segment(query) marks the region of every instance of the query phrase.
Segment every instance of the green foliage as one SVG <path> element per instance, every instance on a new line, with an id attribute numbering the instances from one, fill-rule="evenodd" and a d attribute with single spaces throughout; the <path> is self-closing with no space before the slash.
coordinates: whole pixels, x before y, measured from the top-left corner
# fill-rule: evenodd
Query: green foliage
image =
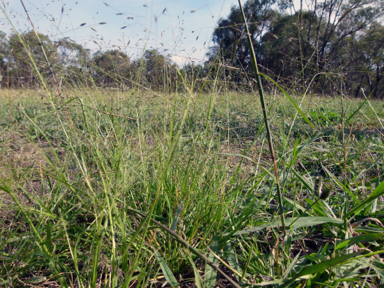
<path id="1" fill-rule="evenodd" d="M 315 122 L 316 122 L 318 126 L 323 127 L 328 127 L 339 124 L 340 122 L 340 116 L 335 112 L 327 110 L 323 107 L 319 107 L 321 108 L 316 108 L 312 109 L 309 113 L 310 118 Z"/>
<path id="2" fill-rule="evenodd" d="M 80 45 L 66 39 L 53 43 L 41 35 L 49 60 L 62 78 L 63 97 L 58 97 L 46 86 L 44 93 L 26 89 L 3 91 L 0 96 L 0 172 L 0 286 L 119 287 L 214 287 L 218 286 L 235 287 L 261 286 L 278 287 L 365 287 L 383 285 L 383 241 L 384 150 L 382 129 L 383 105 L 377 101 L 346 98 L 321 98 L 304 92 L 300 99 L 280 80 L 257 71 L 256 58 L 248 54 L 237 9 L 233 8 L 229 20 L 220 20 L 220 28 L 226 38 L 221 44 L 230 45 L 230 36 L 239 37 L 232 61 L 246 65 L 233 74 L 222 62 L 225 50 L 214 49 L 215 62 L 197 66 L 191 64 L 181 69 L 156 50 L 144 50 L 142 58 L 133 60 L 119 50 L 108 50 L 92 55 Z M 318 39 L 319 50 L 314 50 L 311 39 L 292 40 L 304 56 L 315 55 L 311 61 L 291 64 L 295 71 L 304 65 L 320 70 L 328 69 L 329 49 L 345 53 L 351 49 L 360 49 L 366 26 L 376 17 L 368 1 L 351 1 L 339 7 L 344 16 L 337 25 L 320 20 L 318 12 L 336 13 L 335 7 L 324 1 L 315 12 L 282 16 L 274 10 L 275 1 L 247 1 L 246 15 L 250 20 L 250 47 L 262 48 L 261 38 L 269 43 L 271 55 L 279 53 L 274 45 L 288 54 L 284 62 L 294 57 L 296 49 L 284 46 L 276 37 L 288 40 L 298 32 Z M 32 33 L 22 34 L 23 43 L 14 36 L 11 73 L 36 73 L 45 85 L 51 79 Z M 263 101 L 256 101 L 255 87 L 248 64 L 252 59 Z M 292 88 L 301 92 L 300 81 L 305 82 L 306 69 L 301 69 L 298 77 L 292 77 Z M 381 25 L 371 25 L 371 39 L 380 39 Z M 261 75 L 274 93 L 261 93 Z M 313 74 L 311 84 L 321 85 L 323 79 Z M 304 29 L 294 29 L 295 17 L 299 17 Z M 103 89 L 116 86 L 131 89 L 127 91 Z M 345 82 L 333 74 L 332 82 Z M 308 25 L 317 24 L 319 29 L 309 29 Z M 276 150 L 273 158 L 270 153 L 272 145 Z M 233 94 L 242 84 L 247 87 Z"/>
<path id="3" fill-rule="evenodd" d="M 356 96 L 362 96 L 361 89 L 371 92 L 375 91 L 374 97 L 382 96 L 383 85 L 382 70 L 383 53 L 379 52 L 384 38 L 382 33 L 383 27 L 378 21 L 384 12 L 382 1 L 369 0 L 356 2 L 351 0 L 323 1 L 309 1 L 306 8 L 298 9 L 297 4 L 289 1 L 281 2 L 276 6 L 275 1 L 247 0 L 244 9 L 260 71 L 287 87 L 297 92 L 311 91 L 315 93 L 334 94 L 336 75 L 343 75 L 342 79 L 345 86 L 344 90 Z M 244 78 L 244 74 L 251 72 L 251 60 L 249 55 L 240 11 L 238 7 L 232 7 L 230 14 L 224 19 L 220 19 L 217 27 L 214 32 L 213 40 L 216 45 L 211 48 L 210 59 L 218 57 L 223 64 L 236 67 L 241 70 L 235 70 L 228 67 L 225 73 L 232 76 L 232 80 L 240 84 Z"/>
<path id="4" fill-rule="evenodd" d="M 125 82 L 118 78 L 125 77 L 129 78 L 130 74 L 130 61 L 128 57 L 125 53 L 118 50 L 110 50 L 105 52 L 98 52 L 94 55 L 93 59 L 95 71 L 96 83 L 102 86 L 110 86 L 114 84 L 112 83 Z"/>
<path id="5" fill-rule="evenodd" d="M 9 53 L 4 57 L 9 57 L 9 62 L 11 63 L 10 74 L 12 76 L 13 82 L 20 78 L 26 79 L 34 84 L 39 82 L 31 63 L 31 58 L 34 59 L 39 71 L 39 73 L 45 77 L 49 77 L 49 68 L 47 64 L 38 39 L 34 31 L 29 32 L 21 35 L 21 41 L 16 34 L 11 35 L 9 39 Z M 38 35 L 45 50 L 47 58 L 52 64 L 57 63 L 56 47 L 48 37 L 39 33 Z"/>
<path id="6" fill-rule="evenodd" d="M 349 154 L 355 158 L 348 163 L 347 185 L 343 184 L 342 173 L 324 177 L 323 192 L 327 183 L 334 183 L 327 201 L 315 198 L 312 191 L 315 175 L 324 173 L 322 165 L 334 173 L 338 171 L 335 167 L 344 161 L 339 149 L 342 138 L 324 139 L 320 131 L 310 139 L 301 132 L 297 137 L 281 128 L 283 114 L 285 122 L 293 122 L 295 110 L 284 96 L 277 96 L 281 105 L 272 107 L 270 113 L 283 192 L 284 212 L 290 214 L 286 217 L 287 237 L 282 239 L 281 222 L 275 212 L 277 196 L 270 164 L 264 160 L 268 156 L 260 115 L 252 112 L 261 108 L 251 95 L 216 97 L 208 122 L 206 115 L 211 108 L 206 99 L 209 95 L 199 98 L 187 118 L 167 170 L 163 171 L 170 154 L 170 142 L 182 120 L 181 113 L 186 100 L 182 95 L 170 95 L 140 103 L 139 123 L 134 120 L 101 113 L 88 107 L 94 107 L 100 111 L 134 118 L 138 116 L 132 109 L 139 101 L 129 93 L 120 94 L 120 102 L 115 102 L 116 92 L 87 96 L 84 92 L 75 91 L 78 98 L 68 103 L 73 126 L 60 124 L 66 117 L 63 110 L 50 108 L 41 98 L 23 91 L 16 100 L 20 103 L 18 111 L 6 101 L 0 102 L 1 111 L 11 108 L 13 122 L 3 121 L 0 126 L 3 132 L 2 142 L 3 188 L 8 194 L 2 194 L 2 211 L 9 211 L 1 216 L 1 284 L 31 281 L 57 281 L 62 286 L 73 286 L 72 279 L 82 284 L 110 280 L 112 286 L 121 286 L 132 271 L 130 283 L 161 284 L 169 283 L 176 286 L 198 281 L 199 285 L 210 287 L 218 281 L 227 283 L 221 272 L 214 270 L 199 254 L 216 265 L 225 273 L 235 275 L 237 283 L 267 285 L 294 283 L 329 286 L 348 281 L 362 284 L 366 275 L 375 285 L 380 283 L 381 265 L 366 258 L 364 253 L 349 259 L 351 249 L 369 250 L 380 255 L 384 243 L 381 236 L 382 204 L 378 199 L 383 192 L 377 171 L 383 171 L 382 147 L 366 137 L 349 141 Z M 311 98 L 326 112 L 339 109 L 340 101 Z M 135 236 L 138 228 L 156 199 L 158 188 L 160 193 L 151 217 L 152 221 Z M 308 124 L 302 118 L 294 127 L 299 131 L 306 131 Z M 351 114 L 363 101 L 350 101 L 347 106 Z M 358 112 L 370 117 L 375 116 L 365 104 Z M 11 158 L 6 154 L 14 148 L 19 158 Z M 32 163 L 28 155 L 33 147 L 37 149 Z M 303 114 L 311 111 L 304 101 Z M 26 266 L 13 265 L 20 258 Z M 306 250 L 297 249 L 299 243 L 304 243 Z M 21 142 L 13 142 L 12 137 L 20 137 Z M 232 129 L 241 125 L 251 125 L 246 128 Z M 13 195 L 19 206 L 11 199 L 6 195 Z M 362 200 L 358 203 L 349 193 Z M 352 230 L 346 229 L 345 220 Z"/>

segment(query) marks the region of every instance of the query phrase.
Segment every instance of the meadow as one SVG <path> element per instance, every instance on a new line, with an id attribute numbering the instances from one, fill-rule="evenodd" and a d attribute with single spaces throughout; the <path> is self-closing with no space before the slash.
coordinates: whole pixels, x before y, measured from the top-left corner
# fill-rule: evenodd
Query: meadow
<path id="1" fill-rule="evenodd" d="M 63 91 L 62 98 L 52 92 L 23 89 L 1 90 L 0 101 L 0 166 L 0 287 L 155 287 L 382 287 L 384 282 L 383 199 L 384 190 L 383 173 L 383 135 L 384 103 L 379 101 L 349 98 L 338 95 L 319 97 L 315 95 L 291 96 L 308 120 L 303 117 L 284 94 L 271 91 L 265 96 L 279 179 L 282 205 L 281 210 L 274 171 L 258 94 L 226 92 L 165 94 L 139 90 L 117 91 L 86 88 Z M 281 215 L 285 220 L 285 228 L 281 222 Z"/>
<path id="2" fill-rule="evenodd" d="M 229 18 L 236 20 L 233 26 L 221 17 L 211 40 L 218 45 L 206 48 L 207 61 L 194 66 L 193 61 L 180 67 L 156 47 L 146 47 L 152 32 L 143 43 L 141 56 L 130 59 L 120 46 L 113 50 L 99 46 L 104 37 L 95 33 L 92 40 L 100 49 L 93 52 L 69 37 L 53 40 L 47 35 L 38 33 L 26 6 L 21 2 L 33 30 L 17 30 L 8 14 L 17 17 L 4 5 L 1 9 L 14 30 L 10 36 L 2 32 L 2 71 L 6 74 L 0 92 L 0 286 L 5 287 L 294 287 L 384 287 L 383 197 L 384 193 L 384 103 L 378 100 L 380 73 L 375 50 L 382 31 L 373 8 L 347 3 L 334 10 L 334 4 L 315 5 L 313 13 L 304 12 L 302 4 L 298 15 L 273 12 L 268 2 L 250 1 L 231 10 Z M 269 26 L 294 28 L 285 34 L 261 33 L 253 13 L 258 17 L 272 16 L 261 21 Z M 344 48 L 369 47 L 368 52 L 342 53 L 338 61 L 329 60 L 339 46 Z M 310 19 L 307 44 L 301 43 L 302 17 Z M 108 22 L 82 23 L 74 30 L 90 28 L 94 32 Z M 362 68 L 352 56 L 368 54 L 369 69 Z M 114 8 L 113 15 L 133 20 L 132 14 L 120 12 L 104 1 L 105 9 Z M 356 46 L 358 32 L 364 27 L 368 44 Z M 153 16 L 156 25 L 161 16 L 168 17 L 167 7 Z M 338 33 L 364 18 L 365 24 L 358 23 L 359 29 Z M 185 32 L 181 19 L 174 49 Z M 333 26 L 323 20 L 323 12 L 337 20 Z M 57 32 L 64 14 L 73 10 L 62 5 Z M 296 50 L 290 56 L 281 49 L 289 46 Z M 310 41 L 311 31 L 317 30 L 316 42 Z M 223 50 L 221 36 L 232 49 Z M 255 48 L 259 48 L 258 57 L 267 67 L 257 63 Z M 339 42 L 351 34 L 348 45 Z M 274 62 L 281 71 L 269 71 Z M 340 41 L 330 42 L 335 31 Z M 347 60 L 353 67 L 340 65 Z M 316 49 L 308 54 L 302 48 Z M 274 50 L 276 55 L 262 54 Z M 256 41 L 266 40 L 260 47 Z M 197 42 L 200 33 L 192 36 Z"/>

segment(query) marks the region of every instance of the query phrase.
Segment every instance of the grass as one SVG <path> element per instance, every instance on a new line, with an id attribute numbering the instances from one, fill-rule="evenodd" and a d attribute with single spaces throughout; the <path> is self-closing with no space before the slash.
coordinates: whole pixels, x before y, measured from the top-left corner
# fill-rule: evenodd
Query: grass
<path id="1" fill-rule="evenodd" d="M 287 233 L 285 237 L 281 228 L 275 179 L 259 102 L 252 94 L 231 93 L 191 95 L 109 91 L 85 89 L 64 91 L 70 122 L 63 108 L 61 100 L 32 90 L 1 91 L 0 99 L 1 121 L 1 150 L 0 285 L 7 287 L 38 286 L 87 287 L 158 287 L 163 286 L 201 287 L 266 285 L 272 287 L 370 287 L 383 283 L 383 216 L 382 209 L 383 181 L 383 139 L 380 121 L 384 118 L 382 102 L 370 101 L 371 106 L 366 103 L 345 125 L 343 134 L 340 97 L 320 98 L 311 95 L 304 99 L 301 108 L 317 130 L 309 126 L 283 94 L 265 95 L 277 161 Z M 317 199 L 313 190 L 316 175 L 334 187 L 328 200 Z M 357 110 L 364 101 L 344 99 L 344 121 Z M 300 103 L 301 97 L 293 97 L 296 103 Z"/>
<path id="2" fill-rule="evenodd" d="M 65 90 L 59 96 L 49 90 L 46 79 L 40 78 L 45 91 L 21 90 L 0 91 L 1 128 L 0 275 L 0 286 L 13 287 L 239 287 L 267 286 L 274 287 L 380 287 L 384 284 L 383 200 L 384 191 L 383 170 L 383 103 L 374 101 L 351 100 L 345 97 L 319 98 L 313 95 L 295 96 L 285 93 L 264 95 L 260 85 L 261 108 L 255 94 L 222 92 L 216 81 L 219 74 L 207 77 L 215 80 L 206 85 L 212 92 L 207 94 L 195 93 L 192 85 L 179 74 L 184 86 L 180 94 L 155 93 L 149 90 L 109 91 L 80 87 Z M 261 83 L 256 61 L 253 57 L 257 80 Z M 39 74 L 32 56 L 32 65 Z"/>

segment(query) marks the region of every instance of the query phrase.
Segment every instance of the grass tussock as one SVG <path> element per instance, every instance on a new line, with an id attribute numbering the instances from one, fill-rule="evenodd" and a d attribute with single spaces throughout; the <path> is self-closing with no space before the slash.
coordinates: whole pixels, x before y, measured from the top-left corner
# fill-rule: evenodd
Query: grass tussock
<path id="1" fill-rule="evenodd" d="M 171 94 L 158 97 L 142 93 L 134 94 L 115 91 L 65 91 L 70 122 L 61 105 L 40 92 L 21 90 L 1 95 L 1 157 L 1 265 L 1 285 L 20 287 L 26 285 L 75 287 L 98 286 L 175 286 L 206 285 L 233 286 L 230 281 L 244 285 L 260 284 L 289 286 L 310 281 L 326 286 L 338 286 L 340 282 L 370 285 L 381 283 L 382 219 L 381 208 L 383 156 L 382 130 L 378 121 L 383 117 L 380 102 L 371 102 L 378 118 L 367 104 L 341 130 L 340 101 L 336 98 L 311 98 L 303 102 L 302 109 L 318 130 L 313 130 L 282 95 L 267 95 L 268 108 L 283 196 L 287 235 L 283 237 L 279 219 L 277 193 L 259 104 L 251 94 L 207 94 L 193 97 L 186 111 L 188 99 L 185 95 Z M 316 176 L 322 176 L 325 182 L 334 184 L 328 200 L 317 199 L 314 188 Z M 362 101 L 344 102 L 346 118 L 359 108 Z"/>
<path id="2" fill-rule="evenodd" d="M 0 91 L 0 171 L 0 287 L 213 287 L 382 287 L 384 271 L 383 208 L 384 183 L 383 104 L 368 97 L 362 100 L 351 99 L 342 92 L 331 97 L 316 97 L 309 90 L 302 95 L 289 93 L 267 76 L 257 72 L 256 56 L 252 58 L 257 77 L 259 96 L 253 91 L 255 84 L 250 80 L 248 90 L 230 89 L 231 81 L 221 69 L 218 56 L 203 79 L 191 77 L 173 64 L 173 82 L 166 72 L 155 75 L 166 80 L 167 86 L 155 88 L 140 80 L 141 69 L 129 80 L 130 86 L 126 86 L 115 68 L 98 70 L 111 86 L 97 86 L 92 68 L 76 66 L 84 77 L 72 82 L 52 82 L 55 74 L 46 56 L 44 72 L 16 30 L 13 37 L 23 44 L 23 62 L 40 83 L 35 89 L 4 89 Z M 264 93 L 261 84 L 263 80 L 273 88 Z"/>

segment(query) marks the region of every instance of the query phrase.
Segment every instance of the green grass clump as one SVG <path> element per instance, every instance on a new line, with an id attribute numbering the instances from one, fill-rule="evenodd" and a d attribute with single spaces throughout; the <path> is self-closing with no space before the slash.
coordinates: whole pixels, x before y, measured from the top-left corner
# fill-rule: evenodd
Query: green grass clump
<path id="1" fill-rule="evenodd" d="M 214 94 L 200 95 L 192 101 L 177 93 L 154 98 L 144 94 L 73 90 L 65 92 L 70 122 L 60 102 L 32 91 L 20 90 L 1 96 L 0 109 L 5 116 L 1 123 L 1 196 L 0 283 L 5 286 L 46 285 L 56 284 L 65 287 L 188 285 L 192 283 L 206 287 L 217 285 L 232 285 L 227 278 L 240 285 L 264 284 L 274 286 L 309 285 L 336 287 L 342 284 L 368 286 L 382 283 L 382 266 L 380 258 L 383 252 L 382 204 L 380 200 L 384 192 L 382 178 L 384 149 L 379 125 L 373 126 L 374 117 L 370 107 L 364 106 L 346 126 L 344 141 L 339 123 L 326 124 L 311 118 L 317 130 L 311 129 L 284 97 L 279 95 L 267 95 L 268 109 L 283 197 L 283 207 L 287 233 L 284 237 L 281 227 L 275 182 L 259 106 L 250 94 Z M 315 177 L 319 175 L 334 186 L 327 201 L 314 196 Z M 311 98 L 311 102 L 330 115 L 341 107 L 338 99 Z M 360 106 L 361 100 L 344 102 L 347 118 Z M 311 108 L 304 99 L 302 111 L 310 115 Z M 373 107 L 379 107 L 380 102 L 372 102 Z"/>
<path id="2" fill-rule="evenodd" d="M 153 91 L 139 84 L 140 72 L 131 81 L 132 87 L 128 91 L 97 89 L 91 74 L 88 79 L 78 79 L 78 84 L 64 83 L 62 93 L 57 83 L 48 83 L 40 73 L 32 54 L 27 53 L 32 67 L 44 90 L 0 90 L 0 166 L 0 286 L 11 287 L 192 287 L 373 287 L 383 286 L 384 219 L 382 198 L 384 194 L 383 167 L 383 106 L 380 102 L 365 100 L 351 100 L 344 95 L 328 98 L 311 95 L 290 95 L 272 79 L 258 72 L 256 57 L 251 53 L 259 89 L 260 105 L 254 94 L 229 92 L 230 83 L 217 80 L 222 73 L 213 66 L 204 79 L 189 79 L 174 66 L 178 81 L 176 91 L 171 94 L 172 84 L 162 91 Z M 261 84 L 261 75 L 282 93 L 264 94 Z M 120 77 L 111 70 L 104 74 L 118 83 Z M 29 51 L 22 38 L 15 32 L 25 50 Z M 45 56 L 53 80 L 54 73 Z M 195 86 L 197 80 L 203 80 L 200 87 Z M 85 69 L 84 78 L 90 70 Z"/>

